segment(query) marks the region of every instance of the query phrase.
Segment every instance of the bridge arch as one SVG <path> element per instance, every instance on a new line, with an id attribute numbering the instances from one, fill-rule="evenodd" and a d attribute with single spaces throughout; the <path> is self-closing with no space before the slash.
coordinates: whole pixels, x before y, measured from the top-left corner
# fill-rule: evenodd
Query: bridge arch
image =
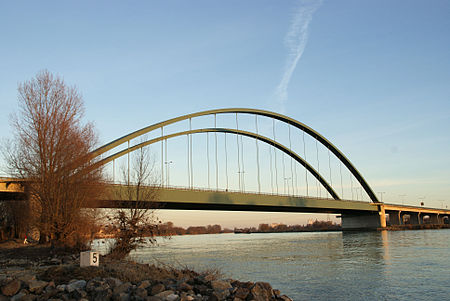
<path id="1" fill-rule="evenodd" d="M 296 153 L 285 146 L 267 137 L 246 131 L 226 128 L 205 128 L 203 129 L 199 129 L 179 132 L 155 138 L 138 144 L 109 156 L 97 162 L 93 167 L 104 165 L 114 160 L 138 149 L 164 140 L 187 135 L 201 133 L 217 132 L 235 134 L 253 138 L 266 143 L 280 150 L 290 156 L 295 160 L 302 165 L 315 177 L 334 199 L 341 199 L 335 191 L 326 180 L 322 177 L 318 171 L 300 156 Z"/>
<path id="2" fill-rule="evenodd" d="M 168 125 L 178 122 L 196 117 L 210 115 L 235 113 L 238 114 L 249 114 L 263 116 L 278 120 L 293 126 L 303 131 L 322 144 L 338 158 L 357 180 L 361 185 L 373 203 L 379 203 L 378 199 L 369 185 L 363 177 L 350 161 L 341 151 L 322 135 L 308 126 L 294 119 L 284 115 L 270 111 L 246 108 L 226 108 L 224 109 L 220 109 L 208 110 L 184 115 L 151 125 L 121 137 L 103 146 L 98 148 L 91 153 L 92 157 L 97 157 L 110 150 L 124 143 L 157 129 L 162 128 Z M 323 185 L 319 178 L 316 177 L 321 183 Z"/>

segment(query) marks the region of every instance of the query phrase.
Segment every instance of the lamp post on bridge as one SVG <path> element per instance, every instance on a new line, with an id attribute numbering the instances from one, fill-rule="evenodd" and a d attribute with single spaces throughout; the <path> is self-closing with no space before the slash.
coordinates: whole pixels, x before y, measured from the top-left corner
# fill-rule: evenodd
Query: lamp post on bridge
<path id="1" fill-rule="evenodd" d="M 166 175 L 167 179 L 166 180 L 166 185 L 169 186 L 170 186 L 170 164 L 174 163 L 172 162 L 174 161 L 167 161 L 163 162 L 166 164 Z"/>
<path id="2" fill-rule="evenodd" d="M 404 204 L 404 198 L 408 195 L 404 194 L 401 194 L 403 195 L 399 195 L 399 196 L 401 200 L 403 206 Z"/>
<path id="3" fill-rule="evenodd" d="M 287 188 L 288 192 L 287 194 L 289 195 L 289 180 L 291 180 L 291 177 L 285 177 L 284 180 L 284 191 L 286 194 L 286 186 L 288 189 Z"/>
<path id="4" fill-rule="evenodd" d="M 387 193 L 385 192 L 378 192 L 380 195 L 380 201 L 382 204 L 383 200 L 383 194 Z"/>

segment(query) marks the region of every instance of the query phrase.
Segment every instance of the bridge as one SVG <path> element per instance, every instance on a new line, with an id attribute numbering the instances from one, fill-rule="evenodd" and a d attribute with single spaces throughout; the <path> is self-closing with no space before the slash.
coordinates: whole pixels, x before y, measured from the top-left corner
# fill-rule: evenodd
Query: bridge
<path id="1" fill-rule="evenodd" d="M 368 183 L 345 155 L 321 134 L 304 124 L 284 115 L 264 110 L 233 108 L 204 111 L 181 116 L 151 125 L 117 139 L 91 152 L 94 162 L 93 168 L 104 167 L 112 180 L 107 189 L 111 191 L 122 189 L 123 185 L 132 185 L 130 178 L 130 154 L 140 149 L 153 147 L 152 152 L 158 154 L 157 167 L 158 183 L 153 183 L 153 189 L 158 191 L 158 206 L 167 209 L 290 212 L 327 213 L 341 214 L 343 229 L 372 229 L 386 227 L 386 219 L 392 225 L 432 223 L 437 224 L 448 223 L 450 211 L 443 209 L 387 204 L 380 201 Z M 0 200 L 15 200 L 26 199 L 26 182 L 9 178 L 0 178 Z M 120 208 L 134 206 L 133 200 L 122 199 L 112 192 L 92 206 L 107 208 Z M 116 181 L 116 160 L 122 163 L 124 179 Z M 173 179 L 183 183 L 178 188 L 170 184 L 170 174 Z M 170 169 L 174 162 L 183 170 L 171 173 Z M 154 203 L 139 202 L 140 207 L 154 207 Z M 181 174 L 188 175 L 183 180 Z M 178 162 L 184 161 L 185 165 Z"/>

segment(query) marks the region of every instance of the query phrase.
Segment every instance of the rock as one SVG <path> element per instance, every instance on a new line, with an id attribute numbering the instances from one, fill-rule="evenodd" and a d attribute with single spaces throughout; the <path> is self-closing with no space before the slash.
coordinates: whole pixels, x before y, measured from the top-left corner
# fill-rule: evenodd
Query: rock
<path id="1" fill-rule="evenodd" d="M 208 291 L 208 287 L 205 285 L 201 285 L 203 284 L 194 286 L 194 292 L 201 295 L 205 295 Z"/>
<path id="2" fill-rule="evenodd" d="M 145 280 L 141 282 L 138 286 L 138 288 L 140 288 L 147 289 L 151 284 L 149 280 Z"/>
<path id="3" fill-rule="evenodd" d="M 237 298 L 236 297 L 232 299 L 234 300 L 232 301 L 245 301 L 243 299 Z"/>
<path id="4" fill-rule="evenodd" d="M 179 296 L 176 294 L 172 294 L 168 295 L 165 299 L 167 301 L 174 301 L 178 300 Z"/>
<path id="5" fill-rule="evenodd" d="M 14 279 L 2 287 L 1 290 L 2 294 L 6 296 L 13 296 L 17 294 L 21 287 L 21 281 L 17 279 Z"/>
<path id="6" fill-rule="evenodd" d="M 71 297 L 78 300 L 82 298 L 84 298 L 88 296 L 87 292 L 81 289 L 77 289 L 75 290 L 71 293 Z"/>
<path id="7" fill-rule="evenodd" d="M 250 290 L 244 287 L 239 287 L 236 291 L 234 295 L 234 297 L 240 299 L 245 300 L 250 292 Z"/>
<path id="8" fill-rule="evenodd" d="M 26 295 L 19 300 L 21 301 L 35 301 L 37 299 L 37 295 L 33 294 L 28 294 Z"/>
<path id="9" fill-rule="evenodd" d="M 193 301 L 195 298 L 191 296 L 187 295 L 183 296 L 180 298 L 180 301 Z"/>
<path id="10" fill-rule="evenodd" d="M 121 285 L 114 287 L 113 292 L 115 294 L 127 293 L 130 288 L 133 285 L 129 282 L 125 282 L 127 283 L 122 283 Z"/>
<path id="11" fill-rule="evenodd" d="M 252 298 L 256 301 L 263 301 L 270 300 L 273 296 L 273 291 L 270 285 L 270 284 L 263 282 L 257 282 L 250 291 Z"/>
<path id="12" fill-rule="evenodd" d="M 8 301 L 11 299 L 5 296 L 0 294 L 0 301 Z"/>
<path id="13" fill-rule="evenodd" d="M 135 295 L 140 297 L 144 299 L 145 299 L 145 296 L 146 298 L 148 294 L 146 289 L 144 288 L 139 287 L 139 289 L 138 287 L 135 291 Z"/>
<path id="14" fill-rule="evenodd" d="M 117 294 L 119 295 L 115 294 L 114 293 L 113 300 L 118 301 L 129 301 L 130 299 L 130 295 L 127 293 L 123 292 L 119 294 Z"/>
<path id="15" fill-rule="evenodd" d="M 210 297 L 206 300 L 211 301 L 216 301 L 225 300 L 221 298 L 217 292 L 213 292 Z"/>
<path id="16" fill-rule="evenodd" d="M 77 280 L 70 283 L 66 286 L 66 291 L 70 293 L 76 290 L 77 289 L 84 289 L 86 286 L 86 281 L 84 280 Z"/>
<path id="17" fill-rule="evenodd" d="M 281 300 L 286 301 L 294 301 L 292 299 L 285 295 L 282 295 L 280 298 Z"/>
<path id="18" fill-rule="evenodd" d="M 36 280 L 32 280 L 28 282 L 29 291 L 32 292 L 36 292 L 40 290 L 42 291 L 48 284 L 48 282 L 44 281 Z"/>
<path id="19" fill-rule="evenodd" d="M 156 295 L 164 291 L 165 291 L 165 286 L 162 284 L 157 284 L 153 286 L 151 290 L 151 295 Z"/>
<path id="20" fill-rule="evenodd" d="M 26 274 L 19 277 L 18 278 L 19 280 L 25 283 L 27 283 L 33 280 L 36 280 L 36 276 L 33 274 Z"/>
<path id="21" fill-rule="evenodd" d="M 179 290 L 184 291 L 189 291 L 193 289 L 191 285 L 190 285 L 185 282 L 181 283 L 178 287 Z"/>
<path id="22" fill-rule="evenodd" d="M 14 301 L 19 301 L 24 297 L 27 295 L 27 294 L 23 292 L 20 292 L 16 294 L 9 300 Z"/>
<path id="23" fill-rule="evenodd" d="M 156 296 L 161 298 L 164 299 L 168 296 L 174 294 L 174 291 L 170 290 L 166 290 L 166 291 L 161 292 L 155 295 Z"/>
<path id="24" fill-rule="evenodd" d="M 233 287 L 232 286 L 229 281 L 224 281 L 216 280 L 211 282 L 211 287 L 216 291 L 220 291 L 227 290 Z"/>
<path id="25" fill-rule="evenodd" d="M 60 285 L 59 285 L 55 288 L 59 291 L 62 292 L 66 290 L 66 286 L 68 285 L 62 284 Z"/>
<path id="26" fill-rule="evenodd" d="M 112 288 L 114 288 L 121 285 L 122 284 L 124 283 L 119 279 L 111 277 L 105 279 L 106 283 Z"/>
<path id="27" fill-rule="evenodd" d="M 153 296 L 149 296 L 144 299 L 147 301 L 162 301 L 163 299 L 159 297 Z"/>
<path id="28" fill-rule="evenodd" d="M 96 290 L 94 294 L 94 300 L 110 300 L 112 298 L 113 294 L 111 289 L 108 289 L 104 290 Z"/>
<path id="29" fill-rule="evenodd" d="M 54 265 L 60 265 L 62 263 L 61 259 L 56 258 L 52 258 L 51 260 L 50 258 L 49 264 Z"/>

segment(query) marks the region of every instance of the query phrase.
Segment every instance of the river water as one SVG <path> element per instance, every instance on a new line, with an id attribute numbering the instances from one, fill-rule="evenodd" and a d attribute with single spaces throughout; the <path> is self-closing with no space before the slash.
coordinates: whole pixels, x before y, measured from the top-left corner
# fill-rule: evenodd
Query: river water
<path id="1" fill-rule="evenodd" d="M 130 255 L 136 260 L 143 263 L 164 262 L 177 266 L 178 263 L 198 270 L 217 267 L 227 277 L 244 281 L 267 281 L 276 289 L 296 300 L 450 300 L 450 230 L 420 230 L 418 231 L 396 231 L 343 233 L 339 232 L 307 233 L 243 234 L 227 234 L 184 236 L 176 236 L 169 239 L 159 239 L 158 245 L 140 249 Z M 96 241 L 97 247 L 101 246 L 101 241 Z"/>

